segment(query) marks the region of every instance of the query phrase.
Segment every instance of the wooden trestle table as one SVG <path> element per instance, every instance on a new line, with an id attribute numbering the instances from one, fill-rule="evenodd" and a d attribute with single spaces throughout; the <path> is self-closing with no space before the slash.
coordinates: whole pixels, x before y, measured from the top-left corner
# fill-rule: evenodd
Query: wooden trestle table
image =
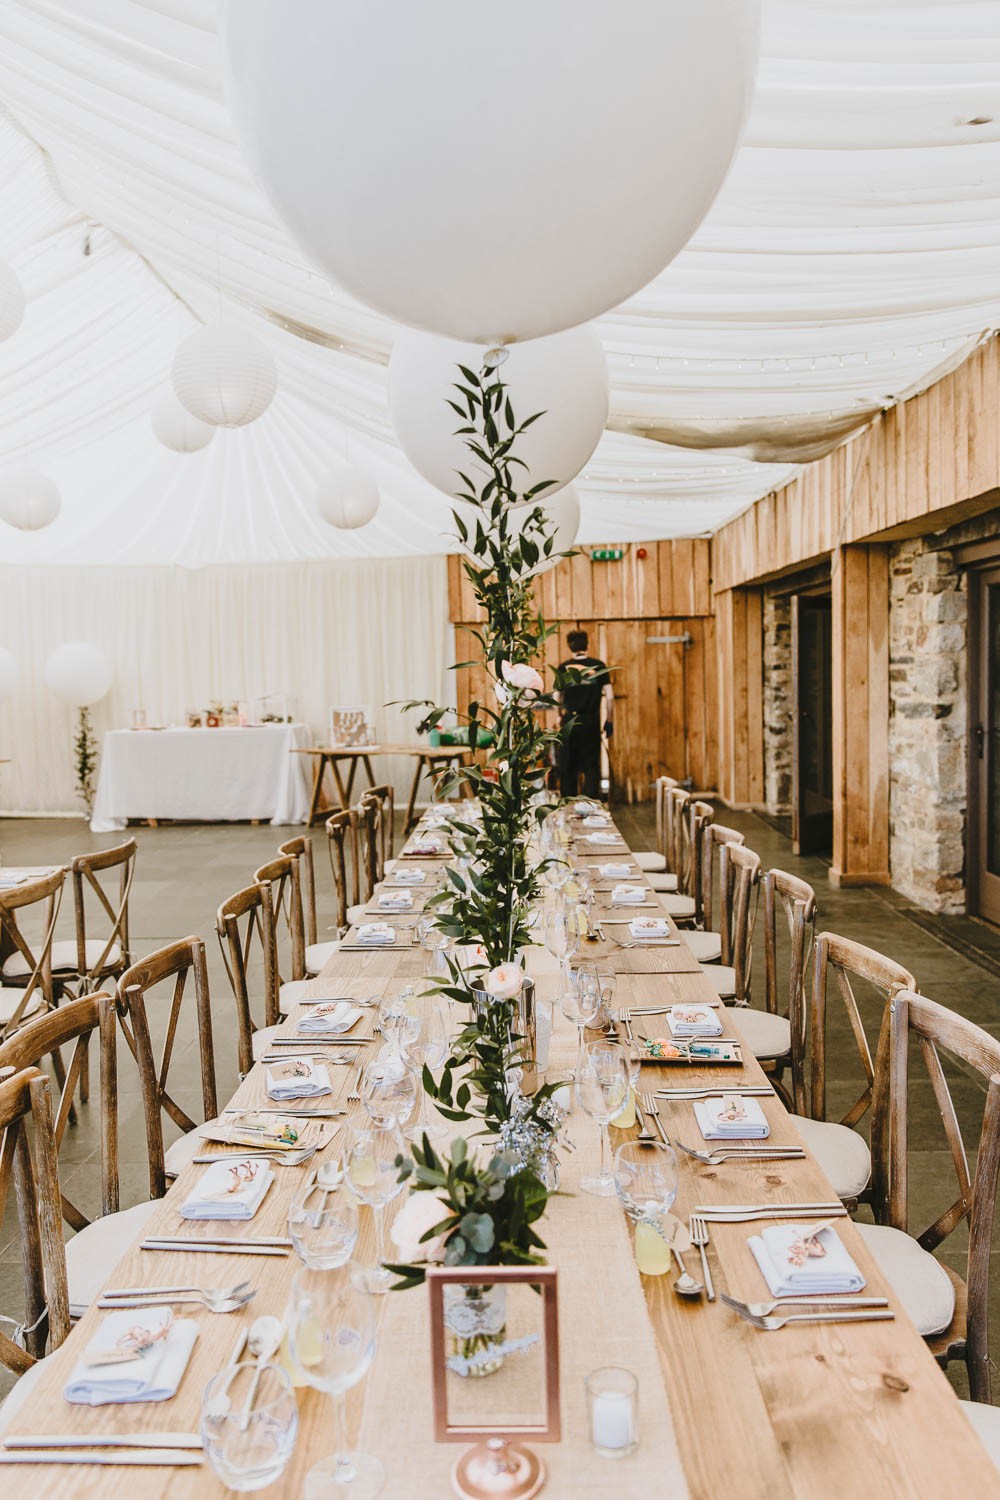
<path id="1" fill-rule="evenodd" d="M 415 758 L 416 762 L 406 814 L 404 831 L 408 834 L 416 824 L 415 806 L 421 780 L 426 772 L 436 780 L 442 770 L 453 764 L 467 762 L 471 754 L 467 746 L 448 746 L 379 744 L 353 747 L 319 746 L 300 749 L 292 752 L 312 757 L 314 762 L 312 792 L 308 821 L 310 827 L 323 820 L 332 812 L 349 809 L 358 765 L 363 764 L 370 787 L 377 784 L 371 763 L 373 757 L 390 756 L 405 756 Z M 324 796 L 324 783 L 328 767 L 339 802 L 339 807 Z M 345 762 L 349 767 L 346 784 L 340 770 Z"/>

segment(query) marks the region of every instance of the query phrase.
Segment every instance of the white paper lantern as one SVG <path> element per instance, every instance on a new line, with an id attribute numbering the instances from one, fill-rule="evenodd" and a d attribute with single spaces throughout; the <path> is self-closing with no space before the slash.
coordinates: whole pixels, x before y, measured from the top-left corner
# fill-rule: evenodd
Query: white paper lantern
<path id="1" fill-rule="evenodd" d="M 20 680 L 20 670 L 16 657 L 6 648 L 0 647 L 0 701 L 7 699 L 16 691 Z"/>
<path id="2" fill-rule="evenodd" d="M 204 326 L 182 342 L 175 355 L 172 373 L 173 388 L 182 406 L 196 419 L 213 426 L 242 426 L 259 418 L 271 403 L 277 387 L 277 368 L 270 350 L 250 332 L 235 323 L 219 322 Z"/>
<path id="3" fill-rule="evenodd" d="M 735 151 L 752 94 L 758 46 L 759 0 L 508 0 L 501 7 L 461 0 L 297 0 L 290 25 L 288 0 L 229 0 L 226 16 L 229 104 L 254 173 L 305 251 L 341 286 L 395 320 L 468 341 L 490 343 L 537 337 L 588 321 L 618 304 L 652 280 L 686 243 L 715 198 Z"/>
<path id="4" fill-rule="evenodd" d="M 21 325 L 25 309 L 25 295 L 20 281 L 13 269 L 6 261 L 0 260 L 0 341 L 5 340 L 13 335 Z"/>
<path id="5" fill-rule="evenodd" d="M 151 421 L 154 434 L 163 446 L 175 452 L 189 453 L 201 450 L 211 441 L 216 429 L 211 425 L 196 418 L 180 403 L 173 389 L 167 387 L 158 395 L 151 412 Z"/>
<path id="6" fill-rule="evenodd" d="M 498 373 L 507 389 L 518 423 L 539 412 L 546 413 L 516 442 L 515 452 L 528 468 L 515 470 L 519 489 L 551 479 L 559 489 L 576 477 L 590 458 L 604 430 L 609 410 L 609 378 L 602 346 L 595 330 L 588 325 L 548 337 L 512 345 Z M 406 329 L 396 339 L 389 367 L 389 401 L 391 418 L 402 449 L 418 472 L 444 493 L 454 496 L 461 487 L 455 470 L 485 478 L 462 437 L 455 434 L 460 421 L 447 402 L 449 398 L 462 402 L 453 385 L 460 380 L 459 363 L 480 373 L 483 348 Z"/>
<path id="7" fill-rule="evenodd" d="M 32 531 L 41 529 L 51 524 L 59 513 L 61 505 L 60 493 L 55 483 L 43 473 L 27 466 L 17 466 L 0 472 L 0 519 L 19 530 Z"/>
<path id="8" fill-rule="evenodd" d="M 376 483 L 370 475 L 348 463 L 336 462 L 326 472 L 317 485 L 316 502 L 320 514 L 327 523 L 338 529 L 350 530 L 364 526 L 373 519 L 378 510 L 380 499 Z"/>
<path id="9" fill-rule="evenodd" d="M 112 662 L 104 652 L 92 644 L 79 642 L 63 644 L 52 651 L 46 663 L 44 675 L 47 687 L 67 704 L 78 708 L 92 705 L 104 697 L 111 687 L 113 676 Z"/>

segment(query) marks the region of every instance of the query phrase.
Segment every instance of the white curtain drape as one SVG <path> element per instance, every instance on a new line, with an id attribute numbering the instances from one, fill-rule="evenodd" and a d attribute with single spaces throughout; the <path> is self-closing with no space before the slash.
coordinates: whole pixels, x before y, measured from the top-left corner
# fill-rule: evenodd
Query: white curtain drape
<path id="1" fill-rule="evenodd" d="M 454 659 L 448 618 L 446 565 L 443 557 L 224 566 L 201 569 L 0 567 L 0 643 L 14 653 L 22 672 L 16 694 L 0 706 L 0 766 L 0 807 L 8 812 L 77 811 L 72 741 L 77 716 L 44 686 L 44 664 L 52 648 L 67 641 L 87 641 L 107 651 L 115 667 L 112 691 L 92 712 L 98 737 L 107 729 L 129 725 L 133 707 L 145 707 L 150 724 L 183 723 L 187 709 L 286 692 L 297 716 L 310 723 L 318 739 L 323 738 L 331 704 L 370 704 L 378 737 L 387 743 L 416 741 L 415 718 L 388 704 L 417 697 L 452 702 L 447 668 Z M 375 763 L 400 792 L 408 789 L 413 763 L 398 757 Z"/>

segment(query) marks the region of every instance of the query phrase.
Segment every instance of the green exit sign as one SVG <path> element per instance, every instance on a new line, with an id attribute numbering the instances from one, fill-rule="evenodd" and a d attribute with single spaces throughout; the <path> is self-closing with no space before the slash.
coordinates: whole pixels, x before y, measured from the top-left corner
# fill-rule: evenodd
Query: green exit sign
<path id="1" fill-rule="evenodd" d="M 617 561 L 622 559 L 625 554 L 625 549 L 620 547 L 592 548 L 591 555 L 593 561 Z"/>

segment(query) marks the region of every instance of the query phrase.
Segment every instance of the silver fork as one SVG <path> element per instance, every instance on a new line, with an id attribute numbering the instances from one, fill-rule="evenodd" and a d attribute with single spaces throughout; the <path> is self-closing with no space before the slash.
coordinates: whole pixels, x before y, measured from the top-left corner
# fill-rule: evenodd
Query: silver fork
<path id="1" fill-rule="evenodd" d="M 639 1107 L 639 1112 L 641 1123 L 641 1127 L 637 1138 L 642 1142 L 655 1143 L 660 1137 L 650 1129 L 648 1119 L 652 1117 L 647 1115 L 643 1103 L 644 1095 L 637 1093 L 636 1100 Z"/>
<path id="2" fill-rule="evenodd" d="M 650 1092 L 644 1092 L 641 1096 L 643 1112 L 653 1117 L 658 1132 L 663 1143 L 669 1146 L 671 1143 L 661 1120 L 655 1099 Z"/>
<path id="3" fill-rule="evenodd" d="M 220 1161 L 252 1158 L 266 1160 L 280 1165 L 295 1166 L 308 1162 L 316 1153 L 319 1148 L 319 1143 L 286 1150 L 250 1147 L 235 1153 L 227 1153 L 219 1152 L 194 1156 L 191 1160 L 191 1164 L 210 1164 Z"/>
<path id="4" fill-rule="evenodd" d="M 353 1085 L 346 1097 L 348 1102 L 353 1103 L 360 1103 L 360 1091 L 361 1083 L 364 1071 L 364 1064 L 358 1066 Z"/>
<path id="5" fill-rule="evenodd" d="M 853 1311 L 838 1311 L 785 1314 L 777 1316 L 755 1316 L 736 1309 L 738 1315 L 754 1327 L 764 1331 L 777 1331 L 791 1323 L 839 1323 L 894 1320 L 895 1313 L 888 1308 Z"/>
<path id="6" fill-rule="evenodd" d="M 888 1299 L 881 1297 L 869 1297 L 837 1294 L 813 1295 L 799 1298 L 787 1297 L 760 1302 L 743 1302 L 723 1292 L 720 1300 L 744 1316 L 762 1318 L 788 1307 L 798 1306 L 813 1307 L 880 1308 L 888 1307 Z"/>
<path id="7" fill-rule="evenodd" d="M 696 1213 L 692 1213 L 689 1217 L 689 1229 L 692 1241 L 699 1251 L 708 1301 L 714 1301 L 716 1296 L 714 1286 L 707 1255 L 707 1248 L 710 1242 L 708 1225 L 705 1219 Z"/>
<path id="8" fill-rule="evenodd" d="M 189 1288 L 143 1290 L 138 1288 L 104 1293 L 98 1303 L 100 1309 L 135 1308 L 147 1306 L 190 1304 L 198 1304 L 217 1314 L 226 1314 L 240 1309 L 250 1303 L 256 1295 L 256 1289 L 245 1282 L 236 1287 L 223 1289 Z"/>
<path id="9" fill-rule="evenodd" d="M 735 1147 L 721 1146 L 706 1152 L 692 1148 L 676 1140 L 675 1146 L 689 1156 L 703 1164 L 716 1165 L 729 1158 L 741 1159 L 748 1162 L 789 1159 L 802 1159 L 805 1155 L 804 1149 L 795 1146 L 783 1147 Z"/>

